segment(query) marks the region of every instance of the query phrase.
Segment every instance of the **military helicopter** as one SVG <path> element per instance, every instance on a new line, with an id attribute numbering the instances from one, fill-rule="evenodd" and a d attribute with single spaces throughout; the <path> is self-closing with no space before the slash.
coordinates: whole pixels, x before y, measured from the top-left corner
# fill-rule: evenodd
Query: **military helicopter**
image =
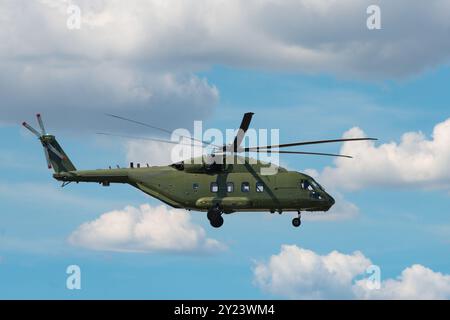
<path id="1" fill-rule="evenodd" d="M 358 138 L 308 141 L 283 144 L 241 148 L 241 144 L 252 120 L 254 113 L 245 113 L 233 143 L 227 145 L 219 146 L 208 157 L 194 158 L 164 166 L 145 166 L 130 164 L 129 168 L 115 168 L 91 170 L 77 170 L 54 136 L 46 132 L 41 115 L 37 113 L 37 119 L 41 132 L 38 131 L 24 121 L 23 126 L 37 136 L 43 146 L 48 168 L 54 170 L 53 178 L 64 183 L 63 187 L 72 182 L 92 182 L 107 186 L 113 183 L 128 184 L 174 208 L 205 212 L 213 228 L 220 228 L 224 222 L 223 215 L 238 212 L 268 212 L 272 213 L 297 212 L 298 216 L 292 220 L 292 225 L 298 228 L 301 224 L 301 212 L 327 212 L 335 203 L 333 197 L 316 181 L 310 175 L 277 167 L 276 173 L 269 175 L 261 174 L 263 168 L 267 167 L 267 163 L 247 157 L 238 156 L 244 152 L 313 155 L 353 158 L 347 155 L 298 151 L 285 151 L 279 149 L 288 147 L 351 141 L 378 140 L 373 138 Z M 135 120 L 113 115 L 109 116 L 160 130 L 165 130 Z M 166 140 L 148 138 L 163 142 Z"/>

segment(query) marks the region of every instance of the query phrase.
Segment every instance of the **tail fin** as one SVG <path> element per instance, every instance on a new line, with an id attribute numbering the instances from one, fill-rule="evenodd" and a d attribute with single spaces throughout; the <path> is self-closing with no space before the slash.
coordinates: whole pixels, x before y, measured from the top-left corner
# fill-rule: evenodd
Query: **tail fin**
<path id="1" fill-rule="evenodd" d="M 55 138 L 55 136 L 49 135 L 44 135 L 40 139 L 44 148 L 44 151 L 48 160 L 49 165 L 49 169 L 53 168 L 56 173 L 65 172 L 76 171 L 75 167 Z"/>
<path id="2" fill-rule="evenodd" d="M 53 168 L 56 173 L 67 172 L 72 171 L 76 171 L 75 167 L 59 144 L 54 136 L 46 133 L 40 114 L 38 114 L 37 117 L 41 132 L 39 132 L 25 122 L 22 124 L 26 128 L 39 138 L 42 144 L 46 158 L 48 167 L 49 169 Z"/>

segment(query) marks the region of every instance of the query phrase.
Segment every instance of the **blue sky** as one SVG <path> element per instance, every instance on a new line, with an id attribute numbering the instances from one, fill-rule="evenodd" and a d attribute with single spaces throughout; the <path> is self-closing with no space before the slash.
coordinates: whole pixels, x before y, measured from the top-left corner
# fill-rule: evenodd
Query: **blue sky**
<path id="1" fill-rule="evenodd" d="M 449 68 L 446 59 L 432 53 L 440 49 L 450 54 L 446 48 L 432 47 L 420 57 L 404 55 L 405 64 L 398 73 L 387 67 L 371 77 L 373 70 L 362 65 L 342 62 L 342 68 L 334 68 L 332 61 L 322 67 L 309 67 L 307 62 L 292 61 L 292 70 L 276 63 L 264 66 L 271 58 L 256 54 L 252 63 L 246 51 L 215 52 L 227 44 L 227 37 L 209 47 L 209 39 L 199 48 L 179 56 L 161 58 L 159 51 L 149 51 L 162 65 L 160 69 L 138 58 L 131 62 L 107 41 L 94 48 L 91 58 L 96 69 L 89 76 L 81 66 L 78 74 L 59 74 L 72 85 L 62 86 L 56 81 L 55 66 L 39 53 L 46 49 L 57 57 L 71 52 L 50 23 L 41 32 L 52 34 L 45 49 L 33 47 L 28 53 L 29 60 L 12 60 L 2 53 L 0 67 L 15 80 L 8 84 L 2 76 L 0 90 L 11 104 L 1 106 L 0 181 L 0 298 L 115 299 L 252 299 L 308 297 L 309 292 L 301 284 L 286 293 L 271 278 L 260 280 L 254 271 L 258 266 L 270 268 L 270 258 L 281 254 L 283 244 L 311 250 L 316 257 L 324 257 L 334 250 L 347 257 L 357 250 L 381 268 L 383 281 L 397 280 L 400 287 L 407 277 L 398 278 L 404 270 L 414 265 L 421 265 L 441 275 L 447 284 L 450 271 L 450 172 L 439 161 L 423 164 L 422 153 L 431 150 L 438 156 L 450 154 L 448 145 L 438 145 L 429 150 L 425 142 L 417 152 L 409 146 L 399 147 L 402 135 L 407 132 L 422 132 L 424 141 L 431 141 L 434 127 L 450 118 Z M 355 170 L 327 158 L 284 156 L 280 162 L 292 170 L 315 169 L 326 188 L 341 196 L 342 201 L 357 208 L 357 212 L 349 217 L 345 216 L 346 205 L 336 213 L 337 219 L 306 219 L 299 230 L 291 227 L 292 214 L 243 213 L 226 216 L 222 229 L 212 229 L 203 213 L 190 212 L 191 224 L 205 231 L 207 237 L 218 241 L 227 248 L 213 253 L 200 251 L 174 252 L 157 250 L 141 253 L 126 253 L 80 246 L 69 242 L 70 235 L 82 225 L 112 211 L 147 204 L 154 208 L 162 204 L 129 186 L 113 185 L 109 188 L 86 184 L 72 185 L 62 189 L 46 168 L 42 147 L 20 124 L 24 119 L 34 125 L 34 113 L 42 112 L 48 131 L 55 135 L 76 166 L 81 169 L 101 168 L 116 164 L 125 165 L 130 159 L 129 145 L 123 140 L 100 139 L 94 133 L 102 129 L 128 131 L 128 126 L 115 127 L 116 123 L 102 115 L 109 105 L 112 110 L 141 117 L 148 123 L 173 128 L 192 125 L 192 120 L 204 120 L 206 126 L 221 129 L 236 128 L 244 112 L 256 112 L 251 126 L 258 128 L 279 128 L 281 142 L 340 137 L 353 127 L 360 127 L 366 135 L 380 138 L 375 147 L 395 142 L 394 153 L 378 148 L 376 152 L 402 156 L 405 168 L 424 169 L 410 180 L 396 165 L 397 158 L 388 163 L 357 156 L 362 149 L 354 149 L 355 159 L 370 170 L 375 167 L 386 168 L 386 179 Z M 111 67 L 126 77 L 128 72 L 143 81 L 130 98 L 122 94 L 122 84 L 112 83 L 102 72 Z M 82 272 L 82 290 L 66 289 L 66 267 L 73 264 L 80 265 Z M 177 40 L 191 32 L 164 28 L 166 19 L 159 22 L 166 32 L 155 31 L 155 38 L 175 32 L 174 40 L 165 44 L 170 50 L 185 49 Z M 58 14 L 41 4 L 35 4 L 26 11 L 34 19 L 61 19 Z M 321 286 L 318 290 L 324 298 L 347 298 L 347 287 L 341 291 Z M 132 33 L 135 44 L 123 50 L 139 58 L 149 48 L 137 45 L 144 40 Z M 153 164 L 161 156 L 148 151 L 154 145 L 145 145 L 139 152 Z M 114 17 L 121 5 L 111 0 L 112 7 L 93 8 L 95 15 L 105 9 Z M 313 151 L 340 152 L 339 144 L 306 149 Z M 87 91 L 78 86 L 91 76 L 96 83 Z M 435 293 L 433 283 L 418 283 L 417 288 Z M 81 114 L 92 114 L 100 128 L 91 122 L 83 123 Z M 25 50 L 20 45 L 7 43 L 19 57 Z M 346 178 L 362 180 L 356 187 L 346 186 Z M 111 61 L 133 65 L 127 69 L 107 64 Z M 153 94 L 140 101 L 143 89 L 155 90 Z M 76 40 L 86 51 L 90 43 L 82 37 Z M 7 16 L 17 9 L 10 3 L 3 14 Z M 188 61 L 189 66 L 181 67 L 170 59 Z M 25 22 L 18 20 L 16 31 L 26 30 Z M 312 286 L 322 276 L 311 271 Z M 44 69 L 26 74 L 25 69 L 36 70 L 41 61 Z M 386 4 L 387 16 L 395 15 L 395 10 Z M 308 47 L 308 41 L 299 39 L 298 47 Z M 353 10 L 344 10 L 338 14 L 353 16 Z M 376 43 L 395 41 L 386 36 L 385 40 L 376 38 Z M 72 67 L 80 62 L 60 59 Z M 202 21 L 201 9 L 194 7 L 198 19 Z M 137 72 L 133 67 L 141 63 L 145 68 Z M 450 298 L 446 290 L 436 297 Z M 76 103 L 90 103 L 77 110 Z M 94 32 L 94 36 L 102 39 L 105 34 Z M 29 85 L 39 82 L 40 91 Z M 110 94 L 106 89 L 117 90 L 117 94 Z M 197 66 L 199 58 L 207 61 Z"/>

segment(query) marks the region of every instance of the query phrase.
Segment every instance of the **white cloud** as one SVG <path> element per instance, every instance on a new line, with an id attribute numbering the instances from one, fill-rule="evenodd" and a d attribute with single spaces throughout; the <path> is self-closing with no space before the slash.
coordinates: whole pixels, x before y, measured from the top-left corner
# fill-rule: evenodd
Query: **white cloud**
<path id="1" fill-rule="evenodd" d="M 255 284 L 263 290 L 272 294 L 295 299 L 324 299 L 328 298 L 343 299 L 352 297 L 352 281 L 354 277 L 364 272 L 371 263 L 361 252 L 355 252 L 351 255 L 347 255 L 334 251 L 327 255 L 321 256 L 312 251 L 300 248 L 294 245 L 282 245 L 280 254 L 272 256 L 267 263 L 258 263 L 254 270 Z"/>
<path id="2" fill-rule="evenodd" d="M 222 250 L 226 247 L 214 239 L 208 238 L 204 229 L 192 223 L 187 212 L 173 209 L 169 209 L 165 206 L 152 207 L 148 205 L 143 205 L 138 208 L 129 206 L 122 210 L 109 212 L 102 215 L 96 220 L 85 223 L 76 229 L 69 237 L 69 242 L 74 245 L 94 250 L 128 252 L 177 252 L 184 253 L 213 252 Z"/>
<path id="3" fill-rule="evenodd" d="M 437 188 L 450 189 L 450 172 L 448 164 L 450 163 L 450 119 L 436 125 L 430 140 L 422 132 L 408 132 L 403 135 L 400 143 L 391 142 L 377 145 L 373 142 L 354 142 L 344 143 L 340 153 L 354 155 L 354 160 L 342 159 L 335 159 L 335 167 L 327 167 L 321 172 L 320 177 L 324 184 L 341 189 L 355 190 L 370 186 L 406 186 L 416 188 Z M 344 134 L 345 138 L 366 136 L 360 128 L 353 128 Z"/>
<path id="4" fill-rule="evenodd" d="M 76 3 L 82 8 L 82 29 L 71 33 L 65 28 L 67 16 L 66 11 L 69 1 L 55 0 L 38 1 L 32 4 L 21 5 L 22 1 L 7 2 L 3 7 L 1 18 L 6 26 L 0 36 L 3 55 L 9 56 L 51 58 L 58 54 L 66 58 L 80 57 L 84 59 L 114 59 L 140 61 L 146 67 L 192 70 L 215 64 L 312 72 L 323 72 L 350 73 L 368 76 L 396 76 L 414 73 L 447 61 L 450 53 L 450 44 L 446 44 L 447 30 L 450 24 L 445 13 L 450 9 L 449 2 L 434 0 L 425 3 L 402 0 L 395 1 L 381 0 L 377 1 L 382 13 L 382 30 L 371 31 L 366 28 L 367 8 L 373 1 L 350 0 L 343 2 L 331 0 L 290 0 L 284 1 L 262 0 L 229 0 L 145 1 L 133 0 L 125 2 L 118 0 L 80 0 Z M 15 20 L 16 15 L 23 17 L 19 21 Z M 46 35 L 46 41 L 42 41 L 42 35 Z"/>
<path id="5" fill-rule="evenodd" d="M 357 282 L 354 288 L 355 294 L 362 299 L 450 299 L 450 275 L 445 275 L 441 273 L 437 272 L 418 264 L 412 266 L 403 270 L 399 278 L 397 279 L 389 279 L 383 282 L 380 290 L 368 290 L 365 281 L 361 280 Z"/>
<path id="6" fill-rule="evenodd" d="M 369 289 L 367 279 L 361 279 L 372 262 L 359 251 L 349 255 L 334 251 L 326 255 L 320 255 L 312 251 L 300 248 L 294 245 L 283 245 L 279 254 L 271 256 L 268 262 L 259 262 L 254 269 L 254 283 L 264 291 L 275 295 L 292 299 L 450 299 L 450 276 L 435 272 L 421 265 L 414 265 L 402 271 L 401 276 L 396 279 L 387 279 L 382 281 L 380 289 Z"/>
<path id="7" fill-rule="evenodd" d="M 191 124 L 193 120 L 204 118 L 211 115 L 219 96 L 218 90 L 204 79 L 191 74 L 168 72 L 150 72 L 116 62 L 85 62 L 75 61 L 68 63 L 49 63 L 38 61 L 29 62 L 12 62 L 5 65 L 0 62 L 0 93 L 4 99 L 4 103 L 0 110 L 2 122 L 9 123 L 32 119 L 34 113 L 41 112 L 50 129 L 68 128 L 79 131 L 88 128 L 94 132 L 105 130 L 117 132 L 124 128 L 129 132 L 145 130 L 141 127 L 105 117 L 104 113 L 113 113 L 130 117 L 171 129 Z"/>
<path id="8" fill-rule="evenodd" d="M 32 112 L 42 111 L 53 124 L 71 128 L 89 127 L 98 130 L 118 124 L 105 124 L 102 114 L 106 111 L 113 111 L 178 127 L 190 121 L 208 116 L 218 99 L 218 90 L 204 79 L 197 77 L 195 73 L 215 65 L 295 72 L 327 73 L 368 78 L 388 78 L 411 75 L 449 61 L 450 43 L 446 40 L 450 21 L 446 15 L 450 8 L 449 2 L 437 0 L 421 2 L 381 0 L 383 30 L 369 31 L 366 27 L 366 8 L 372 1 L 349 0 L 344 2 L 325 0 L 292 0 L 282 1 L 265 0 L 231 1 L 213 0 L 160 1 L 80 0 L 75 3 L 81 7 L 82 25 L 81 30 L 69 30 L 66 26 L 68 15 L 66 11 L 70 1 L 60 0 L 18 1 L 5 1 L 0 9 L 0 93 L 4 107 L 0 108 L 0 116 L 4 122 L 19 122 Z"/>
<path id="9" fill-rule="evenodd" d="M 149 51 L 142 52 L 142 48 L 152 37 L 151 27 L 158 29 L 156 20 L 152 18 L 156 11 L 139 0 L 127 5 L 119 1 L 76 1 L 82 7 L 83 27 L 79 30 L 68 30 L 66 26 L 68 1 L 57 0 L 27 1 L 7 1 L 0 10 L 0 92 L 3 102 L 0 112 L 3 123 L 20 122 L 36 112 L 42 112 L 52 128 L 61 127 L 78 130 L 88 128 L 97 131 L 105 129 L 119 129 L 124 125 L 117 121 L 107 121 L 104 116 L 105 112 L 124 114 L 147 122 L 162 123 L 175 128 L 210 115 L 218 99 L 218 90 L 204 79 L 193 74 L 194 69 L 163 62 Z M 163 40 L 152 44 L 161 49 Z M 127 125 L 128 131 L 139 130 L 131 125 Z M 188 108 L 188 113 L 183 113 Z"/>

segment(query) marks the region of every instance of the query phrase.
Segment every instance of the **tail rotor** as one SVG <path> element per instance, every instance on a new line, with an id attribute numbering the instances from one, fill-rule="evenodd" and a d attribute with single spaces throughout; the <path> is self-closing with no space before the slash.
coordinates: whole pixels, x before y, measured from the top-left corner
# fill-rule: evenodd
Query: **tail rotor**
<path id="1" fill-rule="evenodd" d="M 40 132 L 25 122 L 22 123 L 23 126 L 36 136 L 41 141 L 44 151 L 49 170 L 56 166 L 57 166 L 58 171 L 63 167 L 68 167 L 68 169 L 74 169 L 73 165 L 67 157 L 64 152 L 56 141 L 54 136 L 47 134 L 41 115 L 38 114 L 36 115 L 38 124 L 42 132 Z M 56 162 L 55 157 L 59 158 Z"/>

